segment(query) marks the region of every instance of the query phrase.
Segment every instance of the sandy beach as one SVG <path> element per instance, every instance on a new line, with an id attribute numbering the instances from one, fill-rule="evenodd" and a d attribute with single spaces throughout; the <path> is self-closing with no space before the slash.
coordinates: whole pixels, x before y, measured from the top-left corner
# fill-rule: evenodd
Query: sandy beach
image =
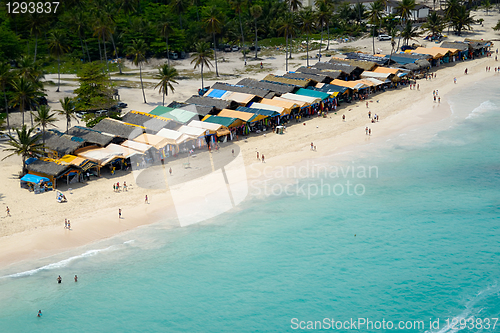
<path id="1" fill-rule="evenodd" d="M 18 176 L 21 166 L 21 157 L 13 156 L 0 162 L 1 209 L 0 214 L 0 262 L 2 266 L 30 258 L 39 258 L 106 238 L 137 227 L 166 219 L 165 228 L 179 228 L 170 191 L 163 189 L 150 189 L 137 186 L 133 173 L 122 171 L 83 183 L 79 183 L 61 188 L 68 198 L 68 203 L 57 203 L 54 192 L 35 195 L 20 187 Z M 483 58 L 444 65 L 430 69 L 438 75 L 432 80 L 418 80 L 419 90 L 411 90 L 407 87 L 370 95 L 368 109 L 364 101 L 341 105 L 336 115 L 332 113 L 326 118 L 314 117 L 300 123 L 291 122 L 285 135 L 252 135 L 247 139 L 234 142 L 247 170 L 248 182 L 256 178 L 264 167 L 277 167 L 294 164 L 305 160 L 333 154 L 386 140 L 389 136 L 407 132 L 415 128 L 449 117 L 452 113 L 446 99 L 454 90 L 495 75 L 500 79 L 499 73 L 485 71 L 485 66 L 498 67 L 500 63 L 491 58 Z M 205 86 L 221 81 L 235 83 L 244 77 L 259 79 L 277 70 L 284 70 L 284 55 L 264 57 L 264 69 L 245 70 L 240 54 L 223 54 L 227 61 L 219 63 L 220 79 L 211 74 L 205 81 Z M 141 88 L 119 88 L 121 100 L 129 105 L 128 110 L 149 111 L 161 104 L 162 96 L 153 88 L 156 79 L 145 78 L 147 104 L 143 103 Z M 449 41 L 471 38 L 498 40 L 500 35 L 491 29 L 498 19 L 498 15 L 486 15 L 482 12 L 474 12 L 475 18 L 485 18 L 484 27 L 475 24 L 474 31 L 464 33 L 461 37 L 449 36 Z M 54 85 L 47 85 L 48 101 L 54 111 L 60 108 L 58 100 L 71 95 L 76 83 L 73 75 L 62 75 L 63 86 L 58 94 Z M 182 101 L 197 93 L 201 85 L 198 79 L 182 79 L 176 87 L 176 91 L 166 98 L 165 104 L 175 100 Z M 184 159 L 180 159 L 167 164 L 173 169 L 172 184 L 181 183 L 183 179 L 196 179 L 196 170 L 183 168 Z M 371 52 L 371 38 L 351 42 L 348 46 Z M 181 61 L 174 61 L 173 65 L 180 71 L 193 70 L 189 58 Z M 113 192 L 112 184 L 126 181 L 129 186 L 129 191 Z M 301 54 L 291 61 L 290 70 L 306 64 L 306 60 L 300 60 Z M 151 75 L 162 61 L 154 60 L 149 63 L 145 72 Z M 231 147 L 223 147 L 220 153 L 222 158 L 231 159 Z M 378 42 L 375 47 L 389 53 L 390 42 Z M 256 150 L 266 155 L 266 164 L 257 161 L 255 156 Z M 379 122 L 371 123 L 367 115 L 368 111 L 381 117 Z M 441 99 L 440 103 L 434 103 L 432 92 L 438 88 Z M 65 119 L 60 119 L 57 124 L 59 130 L 65 130 Z M 64 229 L 64 219 L 71 220 L 71 230 Z M 127 80 L 138 84 L 138 76 L 127 76 Z M 198 159 L 209 158 L 209 152 L 200 152 Z M 47 75 L 46 80 L 55 82 L 57 75 Z M 371 137 L 364 134 L 367 126 L 372 129 Z M 19 123 L 20 115 L 15 114 L 12 122 Z M 310 151 L 311 141 L 316 145 L 317 151 Z M 123 210 L 122 218 L 118 218 L 118 208 Z M 10 209 L 10 218 L 5 213 L 7 205 Z M 1 150 L 0 159 L 6 156 L 6 152 Z M 113 80 L 124 79 L 113 74 Z M 149 203 L 143 202 L 146 194 L 149 198 Z M 346 115 L 346 121 L 342 122 L 342 115 Z M 310 59 L 311 64 L 318 60 Z M 463 74 L 467 67 L 468 75 Z M 3 141 L 0 147 L 6 147 Z M 495 42 L 494 50 L 499 43 Z"/>

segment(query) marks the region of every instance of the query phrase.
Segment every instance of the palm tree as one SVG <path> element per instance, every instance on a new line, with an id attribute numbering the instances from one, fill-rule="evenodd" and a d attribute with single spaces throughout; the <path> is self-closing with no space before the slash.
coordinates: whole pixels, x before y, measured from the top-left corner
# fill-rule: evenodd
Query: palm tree
<path id="1" fill-rule="evenodd" d="M 403 30 L 402 29 L 401 36 L 403 37 L 404 45 L 408 45 L 409 39 L 414 39 L 414 38 L 419 36 L 418 32 L 417 34 L 418 27 L 413 27 L 411 21 L 406 21 L 406 23 Z"/>
<path id="2" fill-rule="evenodd" d="M 290 44 L 289 43 L 288 38 L 292 33 L 292 32 L 295 27 L 294 23 L 293 18 L 291 15 L 287 15 L 283 18 L 280 18 L 278 21 L 279 28 L 278 29 L 278 33 L 285 36 L 286 43 L 286 47 L 285 52 L 286 57 L 285 61 L 286 65 L 286 70 L 288 73 L 288 56 Z"/>
<path id="3" fill-rule="evenodd" d="M 448 34 L 450 26 L 453 26 L 452 18 L 456 15 L 460 6 L 461 6 L 459 0 L 446 0 L 445 6 L 446 8 L 444 14 L 445 12 L 445 19 L 447 20 L 448 24 Z"/>
<path id="4" fill-rule="evenodd" d="M 10 83 L 13 79 L 14 75 L 9 64 L 4 62 L 3 62 L 1 63 L 0 64 L 0 83 L 2 87 L 4 97 L 6 114 L 6 119 L 8 132 L 10 133 L 9 108 L 6 91 L 6 85 Z"/>
<path id="5" fill-rule="evenodd" d="M 189 5 L 187 1 L 188 0 L 173 0 L 169 3 L 179 16 L 179 23 L 181 31 L 183 29 L 182 22 L 182 13 L 187 9 Z"/>
<path id="6" fill-rule="evenodd" d="M 319 52 L 319 61 L 321 61 L 321 51 L 322 47 L 323 39 L 324 26 L 327 25 L 330 19 L 331 13 L 329 10 L 329 6 L 327 1 L 323 0 L 319 1 L 316 1 L 315 3 L 317 11 L 317 23 L 320 25 L 321 29 L 321 34 Z"/>
<path id="7" fill-rule="evenodd" d="M 18 106 L 22 114 L 22 118 L 23 126 L 25 123 L 24 113 L 26 106 L 30 109 L 33 104 L 37 105 L 37 99 L 41 94 L 36 85 L 29 80 L 23 77 L 21 77 L 12 81 L 13 96 L 11 101 L 15 107 Z"/>
<path id="8" fill-rule="evenodd" d="M 365 7 L 362 3 L 358 2 L 357 2 L 354 7 L 353 10 L 356 16 L 356 20 L 358 23 L 360 26 L 363 19 L 365 16 Z"/>
<path id="9" fill-rule="evenodd" d="M 308 67 L 309 65 L 309 36 L 314 26 L 315 20 L 314 14 L 311 7 L 307 7 L 302 11 L 300 13 L 300 21 L 301 31 L 307 35 L 306 39 L 307 39 L 306 43 L 307 65 Z"/>
<path id="10" fill-rule="evenodd" d="M 43 26 L 44 20 L 42 15 L 38 14 L 31 14 L 30 13 L 28 22 L 29 22 L 30 33 L 35 37 L 35 46 L 34 57 L 33 62 L 36 62 L 37 54 L 38 38 L 42 34 L 43 30 Z"/>
<path id="11" fill-rule="evenodd" d="M 59 101 L 61 105 L 62 110 L 56 110 L 59 114 L 65 117 L 67 122 L 67 128 L 66 133 L 67 133 L 71 124 L 71 120 L 72 118 L 78 121 L 78 119 L 75 114 L 75 107 L 73 101 L 70 97 L 64 97 L 64 99 L 60 99 Z"/>
<path id="12" fill-rule="evenodd" d="M 160 81 L 155 87 L 155 89 L 159 87 L 159 93 L 161 93 L 163 97 L 162 105 L 164 106 L 165 99 L 165 95 L 169 96 L 168 95 L 168 89 L 173 93 L 175 89 L 171 83 L 179 84 L 175 79 L 178 75 L 177 71 L 174 67 L 170 67 L 168 64 L 164 64 L 159 70 L 158 74 L 157 73 L 156 78 L 160 79 Z"/>
<path id="13" fill-rule="evenodd" d="M 491 10 L 492 6 L 489 0 L 485 0 L 483 3 L 483 6 L 486 11 L 486 15 L 488 16 L 489 14 L 489 10 Z"/>
<path id="14" fill-rule="evenodd" d="M 465 28 L 469 29 L 467 30 L 472 30 L 472 26 L 475 22 L 473 16 L 470 16 L 470 11 L 467 10 L 465 6 L 460 6 L 456 14 L 452 19 L 453 24 L 459 36 L 461 35 L 461 31 Z"/>
<path id="15" fill-rule="evenodd" d="M 161 12 L 159 20 L 157 24 L 157 28 L 161 35 L 165 37 L 166 42 L 167 58 L 167 64 L 170 65 L 169 46 L 169 37 L 170 35 L 173 31 L 173 26 L 169 13 L 165 12 Z"/>
<path id="16" fill-rule="evenodd" d="M 66 43 L 65 34 L 61 31 L 57 30 L 50 33 L 48 41 L 49 41 L 48 47 L 52 55 L 56 56 L 58 60 L 58 87 L 56 92 L 60 92 L 60 60 L 61 56 L 67 52 L 68 48 Z"/>
<path id="17" fill-rule="evenodd" d="M 294 16 L 294 14 L 298 12 L 302 7 L 302 1 L 300 0 L 286 0 L 286 2 L 290 9 L 292 16 L 293 18 Z M 294 44 L 293 43 L 293 37 L 291 33 L 290 37 L 290 41 L 291 39 L 290 45 Z M 292 58 L 291 46 L 290 46 L 289 57 Z"/>
<path id="18" fill-rule="evenodd" d="M 220 14 L 216 6 L 212 6 L 207 9 L 205 14 L 206 18 L 204 22 L 205 26 L 207 32 L 213 34 L 213 40 L 214 52 L 215 62 L 216 76 L 219 77 L 218 71 L 217 60 L 216 43 L 216 39 L 215 35 L 220 32 L 221 28 Z"/>
<path id="19" fill-rule="evenodd" d="M 8 144 L 11 147 L 4 148 L 5 151 L 13 152 L 2 159 L 3 160 L 15 154 L 22 157 L 22 173 L 25 174 L 26 172 L 26 161 L 27 157 L 37 155 L 43 155 L 43 144 L 39 143 L 40 134 L 33 134 L 34 128 L 27 129 L 26 125 L 23 124 L 21 129 L 15 128 L 16 135 L 7 134 L 9 139 Z"/>
<path id="20" fill-rule="evenodd" d="M 201 78 L 202 84 L 201 88 L 203 89 L 204 84 L 203 81 L 203 69 L 205 65 L 209 69 L 211 65 L 210 59 L 213 59 L 213 55 L 208 43 L 202 42 L 200 42 L 195 44 L 195 48 L 196 50 L 194 54 L 193 53 L 193 58 L 191 62 L 191 64 L 195 63 L 194 69 L 198 68 L 198 66 L 201 66 Z"/>
<path id="21" fill-rule="evenodd" d="M 427 22 L 424 23 L 421 27 L 424 31 L 428 31 L 432 36 L 438 35 L 443 31 L 445 27 L 445 23 L 443 19 L 437 12 L 434 11 L 430 13 L 430 14 L 427 18 Z"/>
<path id="22" fill-rule="evenodd" d="M 375 54 L 374 38 L 375 36 L 375 26 L 379 25 L 381 21 L 382 17 L 383 9 L 383 4 L 382 0 L 376 0 L 375 2 L 371 3 L 369 12 L 368 13 L 368 17 L 372 25 L 372 36 L 373 54 Z"/>
<path id="23" fill-rule="evenodd" d="M 44 77 L 43 71 L 40 66 L 40 62 L 34 62 L 27 56 L 22 56 L 17 63 L 18 67 L 17 72 L 20 77 L 24 77 L 25 79 L 29 80 L 36 85 L 41 89 L 43 89 L 43 84 L 42 80 Z"/>
<path id="24" fill-rule="evenodd" d="M 98 41 L 102 40 L 103 44 L 104 55 L 106 66 L 107 71 L 109 76 L 110 76 L 109 66 L 106 49 L 106 36 L 110 35 L 111 34 L 110 27 L 108 23 L 108 22 L 104 16 L 100 16 L 96 21 L 94 27 L 94 36 L 98 36 Z"/>
<path id="25" fill-rule="evenodd" d="M 42 142 L 44 146 L 45 144 L 45 131 L 46 127 L 51 126 L 58 127 L 53 123 L 57 121 L 55 117 L 55 113 L 51 113 L 50 111 L 50 107 L 47 105 L 41 105 L 37 108 L 36 113 L 30 112 L 34 115 L 35 119 L 35 124 L 37 125 L 41 125 L 42 127 Z"/>
<path id="26" fill-rule="evenodd" d="M 416 5 L 414 0 L 402 0 L 402 1 L 396 8 L 396 10 L 402 21 L 406 21 L 412 18 L 412 12 L 413 11 Z"/>
<path id="27" fill-rule="evenodd" d="M 255 38 L 255 59 L 259 58 L 258 57 L 258 46 L 257 42 L 258 38 L 257 19 L 261 16 L 263 12 L 262 7 L 258 5 L 255 5 L 250 8 L 250 13 L 253 18 L 254 18 Z"/>
<path id="28" fill-rule="evenodd" d="M 241 12 L 242 14 L 243 9 L 247 2 L 247 0 L 230 0 L 230 4 L 232 8 L 238 15 L 239 22 L 241 34 L 242 45 L 243 51 L 245 51 L 245 44 L 243 28 L 241 17 Z M 246 61 L 246 53 L 247 52 L 243 52 L 245 63 Z"/>
<path id="29" fill-rule="evenodd" d="M 142 77 L 142 63 L 145 62 L 147 63 L 147 60 L 145 56 L 147 49 L 147 47 L 144 41 L 145 40 L 139 39 L 141 40 L 133 40 L 131 46 L 129 46 L 128 51 L 128 55 L 133 57 L 132 61 L 135 66 L 139 66 L 140 72 L 140 76 L 142 91 L 143 93 L 144 103 L 147 103 L 145 95 Z"/>
<path id="30" fill-rule="evenodd" d="M 80 10 L 73 13 L 69 18 L 70 22 L 69 23 L 77 32 L 80 42 L 82 50 L 83 61 L 87 55 L 88 57 L 88 61 L 92 61 L 91 60 L 85 36 L 85 29 L 87 28 L 88 22 L 87 18 L 85 16 L 84 11 Z M 85 43 L 85 48 L 84 46 Z"/>

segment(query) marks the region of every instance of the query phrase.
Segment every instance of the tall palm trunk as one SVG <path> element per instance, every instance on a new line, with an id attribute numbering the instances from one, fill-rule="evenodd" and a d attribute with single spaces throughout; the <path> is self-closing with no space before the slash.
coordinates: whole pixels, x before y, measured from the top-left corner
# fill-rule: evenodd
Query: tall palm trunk
<path id="1" fill-rule="evenodd" d="M 219 77 L 217 61 L 217 57 L 216 44 L 215 32 L 214 31 L 213 36 L 214 50 L 215 66 L 216 72 L 216 76 Z"/>
<path id="2" fill-rule="evenodd" d="M 71 117 L 67 116 L 67 129 L 66 133 L 68 133 L 70 124 L 70 118 Z"/>
<path id="3" fill-rule="evenodd" d="M 292 59 L 292 55 L 293 41 L 293 37 L 291 33 L 290 34 L 289 50 L 289 59 Z"/>
<path id="4" fill-rule="evenodd" d="M 81 44 L 82 52 L 82 59 L 85 63 L 85 56 L 86 58 L 85 50 L 83 44 L 83 40 L 81 36 L 79 35 L 80 40 Z"/>
<path id="5" fill-rule="evenodd" d="M 258 57 L 258 50 L 257 41 L 258 37 L 257 26 L 257 21 L 258 20 L 254 19 L 255 31 L 255 59 L 259 58 Z"/>
<path id="6" fill-rule="evenodd" d="M 102 64 L 102 53 L 100 41 L 100 39 L 98 36 L 98 42 L 99 50 L 100 60 Z"/>
<path id="7" fill-rule="evenodd" d="M 241 12 L 239 12 L 239 21 L 240 27 L 242 38 L 242 45 L 243 51 L 246 51 L 244 49 L 245 43 L 244 38 L 244 34 L 242 26 L 241 16 Z M 244 59 L 246 63 L 246 54 L 247 53 L 243 52 L 244 56 Z"/>
<path id="8" fill-rule="evenodd" d="M 321 62 L 321 53 L 323 38 L 323 23 L 321 26 L 321 36 L 320 41 L 319 56 L 319 62 Z"/>
<path id="9" fill-rule="evenodd" d="M 373 24 L 372 35 L 372 42 L 373 50 L 373 54 L 375 54 L 374 38 L 375 31 L 374 26 Z"/>
<path id="10" fill-rule="evenodd" d="M 115 58 L 119 68 L 119 73 L 122 74 L 122 70 L 121 63 L 118 58 L 118 56 L 115 43 L 114 40 L 112 33 L 111 35 L 111 39 L 115 55 Z"/>
<path id="11" fill-rule="evenodd" d="M 105 36 L 103 33 L 103 45 L 105 61 L 108 74 L 110 81 L 111 79 L 110 71 L 109 69 L 109 65 L 107 57 L 106 47 L 105 40 Z"/>
<path id="12" fill-rule="evenodd" d="M 87 54 L 89 61 L 90 62 L 92 61 L 89 53 L 88 45 L 84 34 L 84 42 Z"/>
<path id="13" fill-rule="evenodd" d="M 58 55 L 58 87 L 56 91 L 57 92 L 61 91 L 60 90 L 60 55 Z"/>
<path id="14" fill-rule="evenodd" d="M 6 93 L 5 86 L 5 82 L 2 86 L 4 95 L 5 105 L 6 114 L 7 128 L 10 135 L 10 125 L 9 118 L 8 103 Z"/>
<path id="15" fill-rule="evenodd" d="M 203 75 L 203 62 L 201 62 L 201 75 L 202 87 L 201 86 L 202 90 L 204 86 Z"/>
<path id="16" fill-rule="evenodd" d="M 143 93 L 144 103 L 148 104 L 147 103 L 144 90 L 142 75 L 142 63 L 139 63 L 140 72 L 140 76 L 142 91 Z"/>
<path id="17" fill-rule="evenodd" d="M 307 60 L 307 67 L 309 67 L 309 34 L 307 34 L 306 52 Z"/>
<path id="18" fill-rule="evenodd" d="M 35 33 L 35 47 L 34 58 L 34 62 L 36 62 L 37 52 L 37 44 L 38 38 L 37 40 L 37 36 Z"/>
<path id="19" fill-rule="evenodd" d="M 21 102 L 20 105 L 20 107 L 22 115 L 22 122 L 24 126 L 25 123 L 25 115 L 24 106 L 24 102 Z"/>
<path id="20" fill-rule="evenodd" d="M 288 41 L 288 33 L 286 33 L 286 47 L 285 52 L 286 68 L 287 73 L 288 71 L 288 46 L 289 48 Z"/>
<path id="21" fill-rule="evenodd" d="M 168 34 L 166 34 L 166 40 L 167 56 L 167 63 L 169 67 L 170 65 L 169 50 L 168 38 Z"/>
<path id="22" fill-rule="evenodd" d="M 330 40 L 329 25 L 329 21 L 327 24 L 327 36 L 328 40 L 326 50 L 329 50 Z"/>

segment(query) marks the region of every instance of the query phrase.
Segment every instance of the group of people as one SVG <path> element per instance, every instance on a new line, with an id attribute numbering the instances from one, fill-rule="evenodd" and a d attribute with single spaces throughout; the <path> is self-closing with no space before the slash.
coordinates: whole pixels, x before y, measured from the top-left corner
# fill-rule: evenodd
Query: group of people
<path id="1" fill-rule="evenodd" d="M 120 192 L 120 183 L 118 182 L 115 184 L 113 184 L 113 191 L 116 192 Z M 127 191 L 127 185 L 125 181 L 123 183 L 123 191 Z"/>
<path id="2" fill-rule="evenodd" d="M 65 219 L 65 229 L 71 230 L 71 227 L 70 220 Z"/>
<path id="3" fill-rule="evenodd" d="M 434 90 L 433 93 L 434 102 L 438 101 L 439 104 L 441 99 L 441 97 L 440 99 L 439 92 L 438 90 Z"/>
<path id="4" fill-rule="evenodd" d="M 265 158 L 264 154 L 260 154 L 260 158 L 259 156 L 259 152 L 257 150 L 256 154 L 257 156 L 257 160 L 260 160 L 261 158 L 262 163 L 265 163 Z"/>

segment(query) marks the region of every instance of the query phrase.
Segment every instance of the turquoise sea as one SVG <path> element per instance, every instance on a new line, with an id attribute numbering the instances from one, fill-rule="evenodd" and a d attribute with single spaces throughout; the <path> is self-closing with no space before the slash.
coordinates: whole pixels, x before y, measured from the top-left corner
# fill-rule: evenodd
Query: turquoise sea
<path id="1" fill-rule="evenodd" d="M 389 321 L 402 332 L 500 332 L 500 323 L 493 318 L 500 318 L 500 124 L 500 75 L 456 92 L 449 99 L 454 113 L 451 117 L 406 133 L 396 135 L 377 145 L 368 145 L 352 152 L 321 159 L 318 163 L 345 167 L 376 166 L 378 173 L 366 178 L 356 176 L 349 179 L 358 185 L 358 194 L 304 196 L 300 191 L 287 194 L 250 196 L 236 208 L 203 223 L 169 230 L 162 221 L 86 247 L 34 262 L 26 262 L 0 270 L 0 332 L 278 332 L 311 331 L 330 331 L 327 323 L 344 326 L 337 331 L 390 332 Z M 299 185 L 345 183 L 346 179 L 322 175 L 322 179 L 309 177 L 298 181 Z M 275 179 L 275 189 L 291 180 Z M 359 326 L 360 320 L 372 321 L 372 327 Z M 56 284 L 57 275 L 63 276 L 63 284 Z M 455 328 L 446 326 L 446 319 L 456 324 Z M 43 313 L 42 319 L 35 316 L 40 308 Z M 80 277 L 76 284 L 72 279 L 75 273 Z"/>

